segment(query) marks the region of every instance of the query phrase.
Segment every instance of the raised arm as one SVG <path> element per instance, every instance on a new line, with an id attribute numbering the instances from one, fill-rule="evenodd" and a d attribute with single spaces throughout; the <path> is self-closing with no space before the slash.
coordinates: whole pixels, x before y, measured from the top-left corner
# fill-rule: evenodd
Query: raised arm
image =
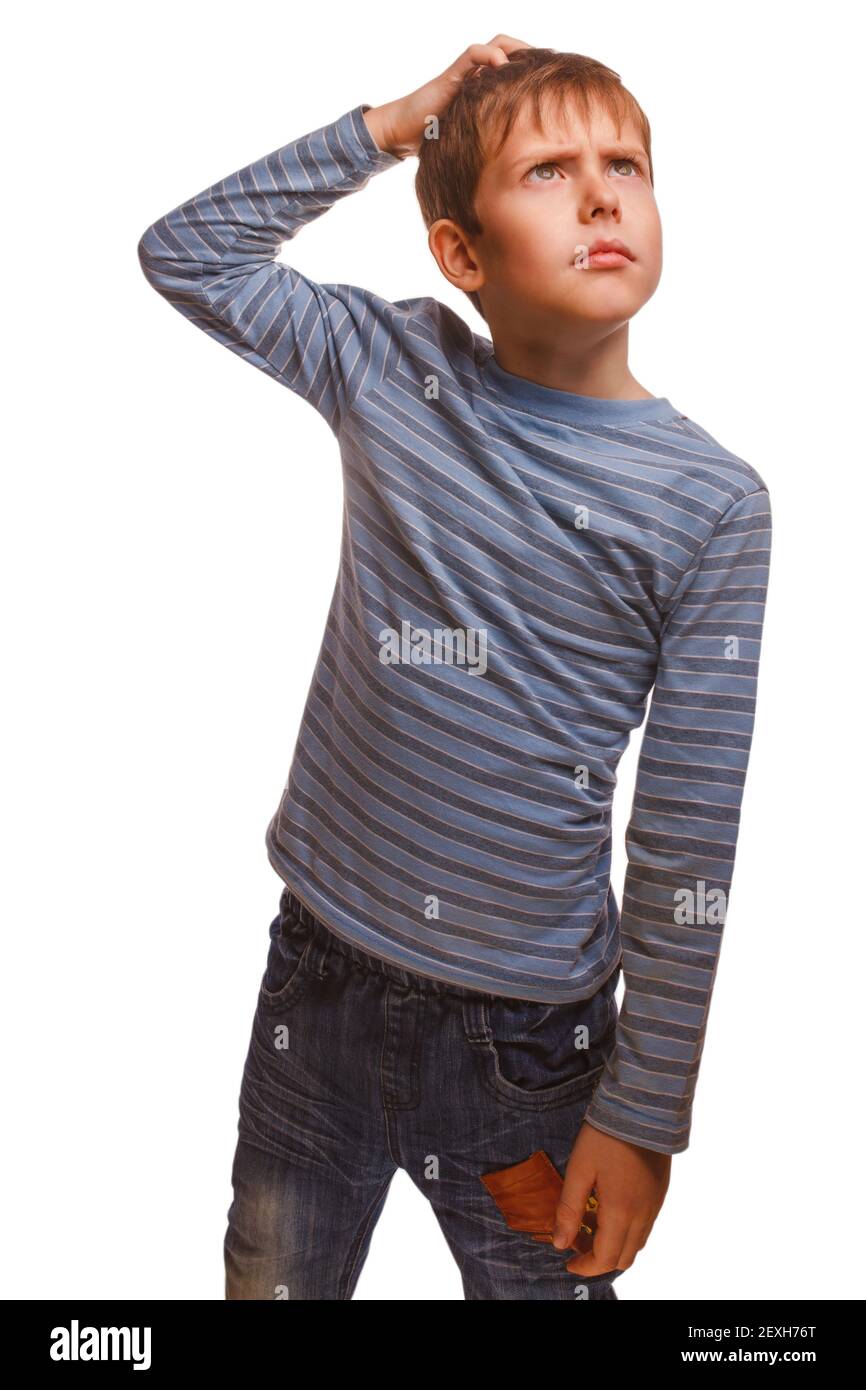
<path id="1" fill-rule="evenodd" d="M 153 223 L 142 236 L 137 249 L 142 269 L 150 284 L 199 328 L 285 386 L 308 400 L 337 432 L 341 416 L 372 373 L 380 371 L 388 339 L 386 302 L 352 285 L 321 285 L 276 259 L 283 243 L 293 238 L 301 226 L 321 216 L 337 200 L 362 188 L 373 174 L 401 162 L 400 156 L 379 148 L 363 115 L 372 108 L 362 103 L 332 122 L 287 144 L 206 189 Z"/>
<path id="2" fill-rule="evenodd" d="M 318 284 L 276 259 L 282 245 L 339 199 L 362 188 L 372 175 L 419 151 L 431 117 L 443 114 L 466 75 L 481 65 L 501 66 L 524 42 L 499 34 L 487 44 L 473 44 L 440 74 L 408 95 L 380 106 L 358 105 L 333 122 L 295 140 L 208 188 L 153 223 L 139 240 L 138 251 L 143 272 L 152 286 L 198 327 L 313 404 L 338 434 L 341 419 L 360 392 L 382 377 L 391 335 L 389 317 L 395 306 L 365 290 L 347 284 Z"/>
<path id="3" fill-rule="evenodd" d="M 724 513 L 681 582 L 664 624 L 654 692 L 640 755 L 633 808 L 626 835 L 628 861 L 621 915 L 625 993 L 615 1047 L 584 1118 L 597 1129 L 645 1148 L 672 1155 L 688 1147 L 692 1107 L 733 872 L 740 813 L 755 714 L 759 660 L 770 560 L 771 516 L 768 492 L 760 489 L 734 502 Z"/>

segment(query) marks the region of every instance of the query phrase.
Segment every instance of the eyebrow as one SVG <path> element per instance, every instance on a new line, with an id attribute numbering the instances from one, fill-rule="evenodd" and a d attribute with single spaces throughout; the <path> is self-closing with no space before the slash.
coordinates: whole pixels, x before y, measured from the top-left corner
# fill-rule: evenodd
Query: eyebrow
<path id="1" fill-rule="evenodd" d="M 579 151 L 569 148 L 555 150 L 553 146 L 543 146 L 534 151 L 528 151 L 509 165 L 509 171 L 513 171 L 532 162 L 539 163 L 552 162 L 579 158 Z M 601 152 L 605 157 L 639 159 L 646 161 L 649 157 L 643 147 L 638 145 L 630 146 L 617 144 L 603 147 Z"/>

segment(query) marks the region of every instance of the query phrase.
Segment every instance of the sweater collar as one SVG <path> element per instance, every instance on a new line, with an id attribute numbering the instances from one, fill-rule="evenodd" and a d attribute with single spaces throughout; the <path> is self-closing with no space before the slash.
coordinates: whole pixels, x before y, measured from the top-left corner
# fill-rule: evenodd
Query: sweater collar
<path id="1" fill-rule="evenodd" d="M 616 399 L 587 396 L 544 386 L 504 370 L 496 360 L 492 344 L 481 362 L 482 379 L 501 404 L 576 425 L 620 425 L 638 422 L 673 420 L 681 416 L 667 397 L 650 397 L 635 399 Z"/>

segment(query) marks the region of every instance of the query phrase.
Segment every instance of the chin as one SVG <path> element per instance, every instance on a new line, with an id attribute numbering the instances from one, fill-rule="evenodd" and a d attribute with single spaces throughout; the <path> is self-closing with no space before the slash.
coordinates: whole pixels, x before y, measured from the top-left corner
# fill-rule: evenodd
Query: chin
<path id="1" fill-rule="evenodd" d="M 590 322 L 615 326 L 633 317 L 641 307 L 644 301 L 631 295 L 608 295 L 581 299 L 563 306 L 569 316 L 584 322 Z"/>

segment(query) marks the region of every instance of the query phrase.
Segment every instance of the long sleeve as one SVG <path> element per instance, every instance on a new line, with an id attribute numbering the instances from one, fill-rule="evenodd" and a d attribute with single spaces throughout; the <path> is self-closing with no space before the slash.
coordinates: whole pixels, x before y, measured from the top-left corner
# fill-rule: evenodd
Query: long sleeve
<path id="1" fill-rule="evenodd" d="M 655 686 L 638 765 L 634 803 L 626 834 L 627 866 L 620 923 L 625 994 L 614 1047 L 585 1117 L 596 1128 L 646 1148 L 673 1154 L 688 1148 L 693 1102 L 732 879 L 741 806 L 755 715 L 760 649 L 769 572 L 772 520 L 768 492 L 760 488 L 734 502 L 723 514 L 678 585 L 663 619 Z"/>
<path id="2" fill-rule="evenodd" d="M 137 245 L 141 268 L 150 284 L 198 327 L 285 386 L 308 400 L 337 432 L 342 415 L 373 373 L 381 372 L 389 336 L 385 321 L 390 304 L 352 285 L 321 285 L 276 259 L 283 243 L 294 237 L 300 227 L 320 216 L 338 199 L 362 188 L 373 174 L 401 162 L 399 157 L 378 149 L 363 117 L 370 104 L 361 104 L 332 122 L 270 153 L 191 198 L 149 226 Z"/>

